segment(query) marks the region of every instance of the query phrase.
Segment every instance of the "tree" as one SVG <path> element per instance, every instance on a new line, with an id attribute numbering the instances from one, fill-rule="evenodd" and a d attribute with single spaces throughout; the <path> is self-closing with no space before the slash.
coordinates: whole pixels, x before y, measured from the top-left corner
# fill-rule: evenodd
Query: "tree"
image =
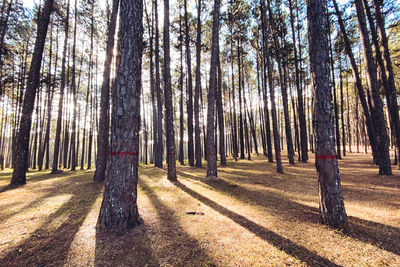
<path id="1" fill-rule="evenodd" d="M 188 140 L 188 160 L 190 166 L 194 166 L 193 131 L 193 94 L 192 85 L 191 62 L 190 42 L 189 33 L 189 27 L 187 9 L 187 0 L 184 0 L 184 10 L 185 32 L 186 58 L 187 66 L 187 98 L 188 96 L 187 103 L 187 108 Z"/>
<path id="2" fill-rule="evenodd" d="M 28 78 L 27 86 L 23 103 L 22 112 L 19 129 L 16 140 L 15 153 L 13 165 L 14 167 L 13 175 L 10 184 L 21 185 L 26 183 L 26 173 L 28 165 L 29 141 L 30 129 L 31 131 L 32 116 L 37 88 L 39 87 L 40 72 L 45 42 L 54 0 L 46 0 L 38 23 L 37 34 L 31 63 Z"/>
<path id="3" fill-rule="evenodd" d="M 389 137 L 387 131 L 387 127 L 385 117 L 384 119 L 383 104 L 379 90 L 379 83 L 377 77 L 377 71 L 370 41 L 367 27 L 365 14 L 362 2 L 362 0 L 355 0 L 355 2 L 359 24 L 360 34 L 363 51 L 364 64 L 369 88 L 372 94 L 372 111 L 375 113 L 373 117 L 377 140 L 377 152 L 379 168 L 379 175 L 391 175 L 392 173 L 390 162 L 389 149 Z"/>
<path id="4" fill-rule="evenodd" d="M 101 90 L 101 95 L 100 114 L 98 135 L 97 144 L 97 150 L 96 169 L 94 177 L 94 180 L 103 182 L 104 178 L 109 150 L 108 151 L 109 141 L 109 104 L 110 88 L 111 68 L 112 58 L 114 46 L 115 41 L 114 40 L 117 16 L 119 4 L 119 0 L 113 0 L 113 5 L 111 17 L 108 27 L 108 32 L 106 52 L 106 58 L 104 63 L 103 80 Z"/>
<path id="5" fill-rule="evenodd" d="M 176 163 L 175 158 L 176 154 L 175 141 L 174 127 L 173 118 L 173 109 L 172 92 L 171 81 L 170 58 L 170 41 L 169 30 L 170 26 L 169 13 L 169 0 L 164 0 L 164 33 L 163 31 L 164 39 L 163 47 L 164 49 L 164 95 L 165 99 L 166 137 L 166 145 L 167 157 L 168 173 L 167 178 L 171 181 L 177 180 L 176 169 Z"/>
<path id="6" fill-rule="evenodd" d="M 56 173 L 58 171 L 59 157 L 60 144 L 61 138 L 62 118 L 64 95 L 66 80 L 66 67 L 67 49 L 68 45 L 69 27 L 70 0 L 68 0 L 67 7 L 67 12 L 65 20 L 64 31 L 64 43 L 62 61 L 61 83 L 60 88 L 60 95 L 58 107 L 58 113 L 56 131 L 55 141 L 54 152 L 53 156 L 52 173 Z"/>
<path id="7" fill-rule="evenodd" d="M 332 91 L 329 79 L 329 57 L 328 36 L 327 5 L 326 0 L 307 0 L 308 32 L 310 50 L 310 58 L 311 74 L 315 98 L 314 109 L 314 127 L 316 138 L 316 166 L 318 173 L 319 199 L 319 207 L 321 222 L 332 227 L 346 231 L 348 230 L 347 214 L 345 210 L 340 181 L 340 176 L 335 148 L 332 99 Z"/>
<path id="8" fill-rule="evenodd" d="M 201 0 L 198 0 L 197 28 L 196 51 L 196 76 L 195 81 L 194 104 L 194 108 L 195 130 L 195 167 L 202 167 L 201 147 L 200 130 L 200 122 L 199 118 L 200 110 L 199 106 L 201 90 L 201 73 L 200 69 L 201 61 L 201 7 Z"/>
<path id="9" fill-rule="evenodd" d="M 217 179 L 217 162 L 215 150 L 214 130 L 215 124 L 214 122 L 215 118 L 215 109 L 217 86 L 217 72 L 219 56 L 219 24 L 220 4 L 220 0 L 214 0 L 213 20 L 212 35 L 211 54 L 210 77 L 208 94 L 207 99 L 208 102 L 207 119 L 207 179 Z"/>
<path id="10" fill-rule="evenodd" d="M 158 9 L 157 0 L 154 0 L 155 26 L 155 71 L 156 69 L 155 77 L 156 77 L 155 81 L 155 85 L 157 100 L 157 124 L 158 122 L 157 129 L 157 143 L 155 144 L 157 147 L 157 152 L 154 156 L 154 162 L 156 167 L 162 168 L 163 164 L 163 135 L 162 126 L 163 112 L 161 91 L 160 70 L 160 59 L 159 38 L 158 15 Z"/>
<path id="11" fill-rule="evenodd" d="M 103 200 L 97 224 L 98 231 L 113 232 L 124 232 L 138 225 L 140 221 L 137 205 L 138 159 L 140 120 L 141 62 L 142 55 L 143 33 L 142 17 L 143 15 L 143 4 L 142 0 L 129 1 L 130 0 L 121 0 L 120 9 L 120 21 L 118 37 L 118 52 L 115 85 L 112 96 L 111 152 L 109 165 L 107 173 Z"/>

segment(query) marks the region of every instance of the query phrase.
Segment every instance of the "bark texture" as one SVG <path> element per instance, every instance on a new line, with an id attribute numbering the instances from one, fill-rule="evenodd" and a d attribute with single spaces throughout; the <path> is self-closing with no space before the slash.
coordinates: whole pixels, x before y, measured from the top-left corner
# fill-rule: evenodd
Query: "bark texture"
<path id="1" fill-rule="evenodd" d="M 171 80 L 170 57 L 170 39 L 169 30 L 170 26 L 169 13 L 169 0 L 164 0 L 164 42 L 163 46 L 164 50 L 164 87 L 165 105 L 166 143 L 168 174 L 167 178 L 171 181 L 177 180 L 176 169 L 176 163 L 175 158 L 176 154 L 175 139 L 173 119 L 173 104 L 172 93 Z"/>
<path id="2" fill-rule="evenodd" d="M 311 74 L 315 99 L 314 106 L 314 126 L 316 138 L 316 166 L 318 173 L 318 180 L 320 201 L 319 206 L 321 222 L 332 227 L 346 231 L 348 230 L 347 214 L 345 210 L 340 181 L 340 176 L 336 154 L 335 146 L 333 116 L 332 93 L 331 85 L 329 79 L 329 74 L 330 70 L 329 65 L 328 28 L 327 13 L 327 2 L 324 0 L 307 0 L 308 30 L 310 49 Z"/>
<path id="3" fill-rule="evenodd" d="M 54 0 L 47 0 L 44 5 L 38 24 L 37 35 L 30 67 L 25 95 L 22 110 L 19 129 L 16 139 L 15 154 L 13 162 L 14 169 L 11 184 L 21 185 L 26 183 L 26 173 L 28 165 L 29 143 L 29 139 L 32 121 L 32 115 L 35 99 L 37 89 L 39 85 L 40 75 L 40 71 L 46 37 Z"/>
<path id="4" fill-rule="evenodd" d="M 111 151 L 109 165 L 107 171 L 104 195 L 97 225 L 99 231 L 122 233 L 136 226 L 140 221 L 137 205 L 138 159 L 140 120 L 141 63 L 142 59 L 143 27 L 142 22 L 143 8 L 143 4 L 142 0 L 121 0 L 120 11 L 120 22 L 118 39 L 117 73 L 112 98 L 113 104 L 112 108 Z"/>
<path id="5" fill-rule="evenodd" d="M 213 22 L 212 35 L 211 55 L 210 78 L 208 95 L 207 126 L 207 178 L 212 179 L 217 177 L 217 160 L 215 150 L 215 141 L 214 136 L 215 126 L 215 106 L 216 102 L 217 82 L 217 72 L 219 56 L 219 20 L 220 4 L 220 0 L 214 0 Z"/>
<path id="6" fill-rule="evenodd" d="M 97 149 L 96 170 L 94 176 L 94 180 L 99 181 L 103 181 L 105 178 L 105 172 L 107 164 L 109 149 L 109 108 L 110 86 L 110 80 L 112 57 L 114 48 L 115 38 L 114 39 L 115 34 L 116 22 L 118 12 L 119 4 L 119 0 L 114 0 L 113 5 L 111 17 L 108 27 L 108 33 L 106 49 L 106 58 L 104 64 L 103 80 L 101 90 L 100 114 L 99 121 L 99 127 L 97 141 Z"/>

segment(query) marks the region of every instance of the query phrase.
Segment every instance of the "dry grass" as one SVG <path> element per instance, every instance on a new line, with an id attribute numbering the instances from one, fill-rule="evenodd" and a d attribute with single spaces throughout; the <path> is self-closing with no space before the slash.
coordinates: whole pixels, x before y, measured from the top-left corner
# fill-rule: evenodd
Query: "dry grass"
<path id="1" fill-rule="evenodd" d="M 45 172 L 30 172 L 27 185 L 14 189 L 6 187 L 10 178 L 11 170 L 0 172 L 0 266 L 231 266 L 271 266 L 294 265 L 329 266 L 400 266 L 400 170 L 394 170 L 394 177 L 376 176 L 377 168 L 370 164 L 370 155 L 352 154 L 340 162 L 346 207 L 352 231 L 348 236 L 318 224 L 318 197 L 315 168 L 313 162 L 291 166 L 284 162 L 285 174 L 276 174 L 274 165 L 268 163 L 264 157 L 254 157 L 252 161 L 228 161 L 228 166 L 219 168 L 220 181 L 204 182 L 205 168 L 192 168 L 188 166 L 178 166 L 179 183 L 171 183 L 166 180 L 166 171 L 147 166 L 140 167 L 140 175 L 138 206 L 144 223 L 126 235 L 114 236 L 96 235 L 95 227 L 101 200 L 103 183 L 92 183 L 93 172 L 65 172 L 56 176 Z M 191 211 L 200 213 L 195 215 L 185 214 Z"/>

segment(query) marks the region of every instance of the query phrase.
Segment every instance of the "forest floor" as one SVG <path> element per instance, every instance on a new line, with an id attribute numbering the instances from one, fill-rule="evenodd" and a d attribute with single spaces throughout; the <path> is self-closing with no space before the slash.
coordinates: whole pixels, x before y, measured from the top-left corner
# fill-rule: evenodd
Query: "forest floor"
<path id="1" fill-rule="evenodd" d="M 276 174 L 276 164 L 267 163 L 266 157 L 254 155 L 252 161 L 228 159 L 228 166 L 218 168 L 220 181 L 208 182 L 204 180 L 206 169 L 178 165 L 178 183 L 170 183 L 166 178 L 166 171 L 148 166 L 141 166 L 138 190 L 138 207 L 144 223 L 127 234 L 120 236 L 96 234 L 95 227 L 101 202 L 103 183 L 92 183 L 93 171 L 66 172 L 55 175 L 44 172 L 30 171 L 26 186 L 14 189 L 7 187 L 11 176 L 11 170 L 0 171 L 0 266 L 217 266 L 276 266 L 291 265 L 330 266 L 400 266 L 400 171 L 394 168 L 394 176 L 389 177 L 377 175 L 378 169 L 371 164 L 371 155 L 353 154 L 340 161 L 345 203 L 352 233 L 344 234 L 319 224 L 317 179 L 313 158 L 306 164 L 301 163 L 291 166 L 284 162 L 284 174 Z M 193 216 L 186 212 L 197 212 Z"/>

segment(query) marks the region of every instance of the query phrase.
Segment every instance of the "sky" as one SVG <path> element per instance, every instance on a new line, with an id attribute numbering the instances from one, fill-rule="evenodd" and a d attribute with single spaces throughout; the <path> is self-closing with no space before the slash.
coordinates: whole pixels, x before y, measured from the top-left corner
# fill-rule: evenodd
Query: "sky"
<path id="1" fill-rule="evenodd" d="M 32 8 L 35 4 L 36 2 L 37 4 L 41 1 L 39 0 L 22 0 L 22 3 L 23 1 L 25 7 Z M 100 4 L 103 6 L 105 6 L 106 0 L 99 0 Z M 45 0 L 41 0 L 43 1 Z M 81 0 L 77 0 L 79 1 Z"/>

